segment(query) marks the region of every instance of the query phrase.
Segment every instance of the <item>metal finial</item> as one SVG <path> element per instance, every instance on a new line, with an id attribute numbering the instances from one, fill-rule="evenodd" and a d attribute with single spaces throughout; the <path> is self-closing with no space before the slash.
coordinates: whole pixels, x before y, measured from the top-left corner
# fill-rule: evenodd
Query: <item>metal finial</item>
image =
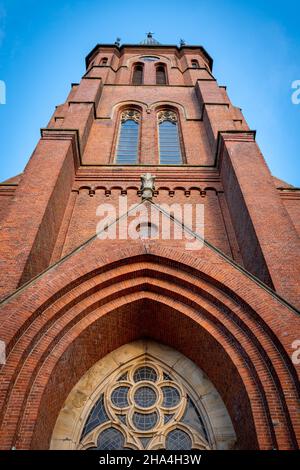
<path id="1" fill-rule="evenodd" d="M 121 38 L 119 37 L 117 37 L 115 43 L 115 45 L 120 46 L 120 44 Z"/>
<path id="2" fill-rule="evenodd" d="M 180 39 L 180 45 L 181 47 L 185 45 L 186 45 L 186 43 L 184 39 Z"/>

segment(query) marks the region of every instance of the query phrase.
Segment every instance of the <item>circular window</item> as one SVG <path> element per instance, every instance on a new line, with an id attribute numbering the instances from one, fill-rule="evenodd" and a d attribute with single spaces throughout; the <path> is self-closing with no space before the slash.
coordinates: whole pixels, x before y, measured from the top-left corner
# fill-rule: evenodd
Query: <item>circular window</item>
<path id="1" fill-rule="evenodd" d="M 136 228 L 137 233 L 138 233 L 140 238 L 143 239 L 148 239 L 156 237 L 158 233 L 158 228 L 155 224 L 148 222 L 141 222 Z"/>
<path id="2" fill-rule="evenodd" d="M 156 371 L 152 367 L 146 366 L 141 366 L 143 367 L 139 367 L 134 373 L 134 377 L 133 375 L 134 382 L 145 381 L 149 381 L 156 382 L 157 380 L 157 375 Z"/>
<path id="3" fill-rule="evenodd" d="M 175 406 L 177 406 L 180 401 L 180 395 L 178 390 L 174 387 L 168 386 L 164 386 L 163 388 L 162 386 L 163 397 L 163 401 L 162 406 L 166 407 L 167 408 L 171 408 Z"/>
<path id="4" fill-rule="evenodd" d="M 144 431 L 150 430 L 156 426 L 158 420 L 158 416 L 156 412 L 145 414 L 144 414 L 136 412 L 133 415 L 133 423 L 135 427 L 139 430 Z"/>
<path id="5" fill-rule="evenodd" d="M 111 396 L 111 400 L 114 405 L 119 408 L 125 408 L 129 405 L 128 400 L 128 393 L 129 387 L 122 386 L 117 388 L 112 392 Z"/>
<path id="6" fill-rule="evenodd" d="M 156 403 L 157 399 L 157 395 L 155 391 L 151 387 L 147 386 L 142 386 L 137 389 L 134 395 L 134 398 L 135 402 L 139 407 L 144 408 L 148 408 L 152 406 Z"/>

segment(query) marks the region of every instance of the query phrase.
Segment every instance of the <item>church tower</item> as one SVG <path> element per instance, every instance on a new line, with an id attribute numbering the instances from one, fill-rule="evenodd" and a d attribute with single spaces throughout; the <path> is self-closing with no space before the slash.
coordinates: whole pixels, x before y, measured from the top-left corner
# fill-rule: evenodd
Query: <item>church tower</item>
<path id="1" fill-rule="evenodd" d="M 1 263 L 0 286 L 0 339 L 6 347 L 6 361 L 0 368 L 0 449 L 41 449 L 297 449 L 300 438 L 297 339 L 299 342 L 300 270 L 300 190 L 272 176 L 241 110 L 232 104 L 224 86 L 219 86 L 213 74 L 213 60 L 202 46 L 162 45 L 149 33 L 141 44 L 98 44 L 86 57 L 86 71 L 79 84 L 73 84 L 66 101 L 57 107 L 22 174 L 0 184 Z"/>

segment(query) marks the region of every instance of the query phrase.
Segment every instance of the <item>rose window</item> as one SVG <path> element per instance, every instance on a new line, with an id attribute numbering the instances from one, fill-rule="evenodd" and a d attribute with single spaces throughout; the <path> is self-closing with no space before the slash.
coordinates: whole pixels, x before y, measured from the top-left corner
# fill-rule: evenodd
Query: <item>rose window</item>
<path id="1" fill-rule="evenodd" d="M 198 400 L 194 392 L 187 387 L 174 372 L 165 370 L 160 365 L 149 362 L 141 364 L 135 364 L 117 372 L 102 389 L 85 420 L 81 434 L 79 449 L 117 450 L 124 449 L 158 449 L 163 448 L 173 450 L 205 449 L 210 447 L 209 436 L 202 411 L 196 404 Z"/>

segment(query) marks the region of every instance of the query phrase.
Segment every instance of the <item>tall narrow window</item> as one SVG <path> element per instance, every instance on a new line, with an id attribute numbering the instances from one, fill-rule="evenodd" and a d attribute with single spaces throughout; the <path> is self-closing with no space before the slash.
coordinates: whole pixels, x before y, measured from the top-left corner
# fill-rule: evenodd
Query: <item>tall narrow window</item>
<path id="1" fill-rule="evenodd" d="M 100 65 L 107 65 L 108 61 L 108 58 L 102 58 L 100 62 Z"/>
<path id="2" fill-rule="evenodd" d="M 156 84 L 160 85 L 164 85 L 167 84 L 166 73 L 165 67 L 161 65 L 156 67 Z"/>
<path id="3" fill-rule="evenodd" d="M 191 61 L 192 67 L 193 68 L 199 69 L 200 68 L 198 60 L 195 59 Z"/>
<path id="4" fill-rule="evenodd" d="M 159 141 L 159 150 L 160 164 L 182 164 L 182 155 L 180 143 L 178 125 L 178 121 L 177 114 L 172 111 L 165 110 L 158 113 Z"/>
<path id="5" fill-rule="evenodd" d="M 135 110 L 127 110 L 122 112 L 119 133 L 115 160 L 117 164 L 134 164 L 138 163 L 139 139 L 139 133 L 140 113 Z"/>
<path id="6" fill-rule="evenodd" d="M 143 65 L 137 65 L 134 67 L 132 81 L 132 85 L 142 85 L 143 83 Z"/>

